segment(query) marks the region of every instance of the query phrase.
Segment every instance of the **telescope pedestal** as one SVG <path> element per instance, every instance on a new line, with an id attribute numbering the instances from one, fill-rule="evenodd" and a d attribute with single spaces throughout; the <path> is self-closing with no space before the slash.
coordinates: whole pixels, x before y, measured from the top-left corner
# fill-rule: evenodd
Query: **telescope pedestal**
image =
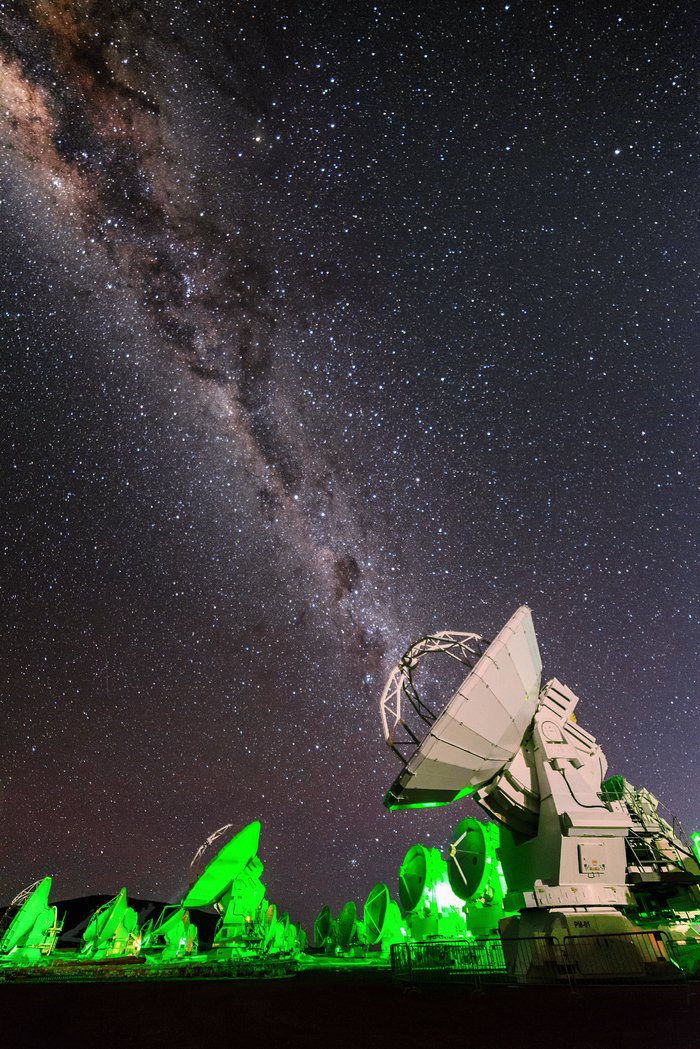
<path id="1" fill-rule="evenodd" d="M 234 958 L 246 955 L 251 949 L 258 950 L 263 936 L 262 929 L 257 926 L 255 920 L 259 906 L 263 899 L 265 892 L 260 876 L 263 870 L 263 865 L 257 856 L 252 856 L 243 871 L 235 878 L 217 906 L 221 916 L 212 945 L 212 951 L 217 958 Z"/>

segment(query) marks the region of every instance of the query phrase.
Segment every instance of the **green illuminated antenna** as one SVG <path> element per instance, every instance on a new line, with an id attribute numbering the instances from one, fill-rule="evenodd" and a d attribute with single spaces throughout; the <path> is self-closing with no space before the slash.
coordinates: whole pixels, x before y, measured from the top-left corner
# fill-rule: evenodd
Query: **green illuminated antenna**
<path id="1" fill-rule="evenodd" d="M 140 942 L 137 925 L 138 918 L 135 910 L 128 906 L 126 889 L 122 888 L 116 896 L 101 907 L 93 914 L 84 932 L 80 953 L 95 957 L 118 956 L 138 953 Z"/>
<path id="2" fill-rule="evenodd" d="M 383 949 L 388 948 L 391 944 L 405 939 L 405 932 L 402 928 L 401 916 L 398 906 L 395 901 L 391 900 L 389 890 L 385 883 L 378 883 L 370 890 L 364 904 L 363 913 L 363 921 L 366 941 L 369 946 L 381 945 Z"/>
<path id="3" fill-rule="evenodd" d="M 162 960 L 171 960 L 181 956 L 186 952 L 188 941 L 190 945 L 197 936 L 197 931 L 190 921 L 189 911 L 181 905 L 166 905 L 154 925 L 147 940 L 142 929 L 142 943 L 150 945 L 150 948 L 159 950 Z"/>
<path id="4" fill-rule="evenodd" d="M 185 907 L 181 905 L 166 905 L 154 925 L 151 934 L 153 938 L 160 936 L 167 939 L 175 930 L 179 931 L 184 924 L 188 913 Z"/>
<path id="5" fill-rule="evenodd" d="M 450 906 L 461 910 L 461 901 L 455 897 L 449 884 L 445 862 L 437 849 L 415 844 L 406 853 L 399 872 L 399 898 L 404 912 L 409 913 L 414 912 L 421 904 L 427 908 L 433 900 L 439 910 Z"/>
<path id="6" fill-rule="evenodd" d="M 400 868 L 399 877 L 399 896 L 401 904 L 405 912 L 409 913 L 415 910 L 423 896 L 428 882 L 429 862 L 429 854 L 427 848 L 417 843 L 409 849 Z"/>
<path id="7" fill-rule="evenodd" d="M 378 883 L 370 891 L 365 901 L 363 912 L 365 931 L 368 944 L 373 945 L 379 943 L 389 908 L 390 898 L 389 890 L 385 883 Z"/>
<path id="8" fill-rule="evenodd" d="M 268 946 L 273 944 L 278 922 L 276 905 L 272 903 L 267 904 L 266 900 L 261 904 L 262 916 L 263 945 Z"/>
<path id="9" fill-rule="evenodd" d="M 314 943 L 317 948 L 326 947 L 332 936 L 334 924 L 330 907 L 324 906 L 315 919 L 313 929 Z"/>
<path id="10" fill-rule="evenodd" d="M 280 953 L 284 951 L 287 933 L 290 924 L 288 912 L 283 912 L 276 920 L 273 937 L 271 945 L 271 950 L 275 953 Z"/>
<path id="11" fill-rule="evenodd" d="M 188 892 L 182 902 L 184 907 L 203 907 L 212 906 L 219 901 L 256 855 L 258 849 L 261 826 L 259 821 L 253 821 L 233 837 L 213 858 Z"/>
<path id="12" fill-rule="evenodd" d="M 284 933 L 282 941 L 281 950 L 287 954 L 291 954 L 299 949 L 297 925 L 293 924 L 286 913 L 281 917 L 287 917 L 287 921 L 284 925 Z"/>
<path id="13" fill-rule="evenodd" d="M 693 850 L 698 861 L 700 864 L 700 832 L 695 832 L 691 834 L 691 841 Z"/>
<path id="14" fill-rule="evenodd" d="M 301 923 L 294 923 L 295 935 L 295 940 L 296 948 L 301 952 L 305 951 L 308 946 L 308 937 Z"/>
<path id="15" fill-rule="evenodd" d="M 0 940 L 0 957 L 11 955 L 14 962 L 35 960 L 42 955 L 49 954 L 53 948 L 59 930 L 57 922 L 57 908 L 49 905 L 48 900 L 52 882 L 52 877 L 48 876 L 24 889 L 14 898 L 7 909 L 6 914 L 11 916 L 13 909 L 18 908 L 11 920 Z"/>
<path id="16" fill-rule="evenodd" d="M 357 907 L 354 901 L 348 901 L 342 909 L 337 919 L 336 932 L 336 942 L 339 949 L 346 952 L 357 938 L 358 929 L 357 912 Z"/>
<path id="17" fill-rule="evenodd" d="M 246 956 L 262 951 L 265 932 L 263 926 L 261 908 L 265 895 L 265 889 L 260 879 L 264 867 L 257 855 L 261 827 L 259 821 L 253 821 L 241 830 L 216 853 L 188 891 L 181 905 L 187 907 L 213 907 L 220 916 L 212 943 L 212 951 L 217 959 L 223 960 Z M 228 829 L 228 825 L 209 837 L 194 859 L 202 858 L 208 847 Z"/>
<path id="18" fill-rule="evenodd" d="M 495 825 L 483 823 L 476 819 L 469 817 L 460 822 L 454 830 L 451 841 L 447 866 L 449 880 L 452 890 L 463 901 L 481 900 L 488 894 L 492 895 L 498 890 L 494 884 L 498 882 L 498 858 L 496 850 L 499 842 L 498 829 Z"/>
<path id="19" fill-rule="evenodd" d="M 445 862 L 437 849 L 416 844 L 409 849 L 401 865 L 399 873 L 399 899 L 413 939 L 423 939 L 437 937 L 459 937 L 467 934 L 462 900 L 456 897 L 450 886 Z"/>
<path id="20" fill-rule="evenodd" d="M 140 949 L 147 947 L 151 942 L 153 936 L 154 918 L 149 918 L 141 928 L 139 933 Z"/>
<path id="21" fill-rule="evenodd" d="M 127 908 L 127 902 L 126 889 L 123 887 L 116 896 L 94 912 L 83 934 L 83 950 L 92 952 L 102 946 L 113 936 L 121 922 Z"/>
<path id="22" fill-rule="evenodd" d="M 449 881 L 454 894 L 465 902 L 468 928 L 472 935 L 481 936 L 497 935 L 499 922 L 504 915 L 503 901 L 507 888 L 497 850 L 500 843 L 500 832 L 497 825 L 468 817 L 458 824 L 452 834 L 447 865 Z"/>

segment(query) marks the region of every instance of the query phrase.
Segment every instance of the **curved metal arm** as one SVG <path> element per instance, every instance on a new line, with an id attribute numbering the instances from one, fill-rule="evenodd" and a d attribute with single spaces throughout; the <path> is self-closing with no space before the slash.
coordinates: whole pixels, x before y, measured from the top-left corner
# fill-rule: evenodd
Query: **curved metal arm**
<path id="1" fill-rule="evenodd" d="M 434 722 L 436 715 L 421 699 L 413 680 L 413 672 L 423 657 L 430 653 L 444 653 L 472 669 L 489 643 L 478 634 L 446 630 L 432 635 L 426 635 L 411 645 L 389 676 L 380 700 L 380 711 L 384 738 L 388 746 L 404 760 L 404 756 L 396 749 L 396 730 L 400 727 L 407 735 L 408 739 L 400 741 L 418 745 L 419 741 L 404 719 L 402 712 L 403 696 L 417 716 L 428 725 Z"/>

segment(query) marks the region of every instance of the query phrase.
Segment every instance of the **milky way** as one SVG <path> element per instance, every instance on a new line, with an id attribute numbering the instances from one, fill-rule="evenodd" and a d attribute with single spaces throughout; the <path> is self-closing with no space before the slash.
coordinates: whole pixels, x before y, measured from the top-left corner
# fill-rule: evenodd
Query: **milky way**
<path id="1" fill-rule="evenodd" d="M 684 5 L 495 5 L 324 5 L 111 4 L 41 0 L 0 7 L 3 347 L 9 462 L 6 507 L 8 617 L 3 651 L 4 769 L 1 784 L 9 862 L 0 882 L 4 894 L 50 870 L 63 896 L 127 885 L 133 893 L 166 896 L 178 891 L 192 852 L 216 825 L 261 818 L 268 879 L 277 896 L 305 916 L 395 876 L 405 846 L 426 834 L 440 844 L 459 812 L 386 815 L 380 801 L 397 768 L 380 741 L 377 702 L 390 663 L 421 633 L 448 627 L 492 635 L 522 601 L 532 605 L 549 675 L 557 674 L 581 695 L 580 720 L 599 737 L 615 771 L 653 790 L 692 827 L 699 826 L 694 603 L 696 438 L 692 334 L 690 13 Z"/>
<path id="2" fill-rule="evenodd" d="M 281 391 L 272 392 L 273 334 L 283 304 L 274 289 L 274 266 L 258 225 L 254 233 L 245 228 L 256 205 L 255 179 L 244 174 L 241 186 L 230 173 L 200 172 L 188 163 L 187 145 L 177 141 L 177 114 L 168 91 L 176 98 L 183 88 L 173 83 L 172 62 L 192 62 L 196 71 L 201 62 L 173 29 L 158 28 L 146 11 L 132 4 L 93 4 L 30 4 L 10 27 L 10 55 L 4 68 L 6 136 L 63 218 L 84 239 L 103 250 L 119 284 L 128 288 L 154 328 L 163 353 L 182 365 L 208 389 L 192 391 L 218 400 L 220 421 L 257 486 L 261 513 L 280 521 L 305 563 L 314 567 L 327 596 L 340 600 L 353 590 L 361 574 L 356 557 L 326 544 L 310 531 L 304 519 L 310 502 L 323 500 L 323 475 L 333 470 L 318 448 L 310 447 Z M 215 78 L 211 89 L 221 107 L 233 100 L 242 138 L 255 148 L 267 134 L 273 100 L 268 86 L 257 83 L 268 62 L 276 63 L 273 24 L 264 33 L 252 33 L 248 74 L 240 75 L 239 62 L 246 49 L 222 42 L 222 54 L 230 53 L 232 69 Z M 351 516 L 328 504 L 327 512 L 347 523 Z M 342 545 L 339 523 L 331 530 L 336 544 Z"/>

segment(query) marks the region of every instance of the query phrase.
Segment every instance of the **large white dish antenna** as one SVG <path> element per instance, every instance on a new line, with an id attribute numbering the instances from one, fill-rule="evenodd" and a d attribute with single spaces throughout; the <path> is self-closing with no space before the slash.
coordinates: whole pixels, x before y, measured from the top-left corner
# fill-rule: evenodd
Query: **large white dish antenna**
<path id="1" fill-rule="evenodd" d="M 389 809 L 446 804 L 485 785 L 496 776 L 518 751 L 537 708 L 541 683 L 542 665 L 529 607 L 522 606 L 512 617 L 476 661 L 474 666 L 440 714 L 430 724 L 417 705 L 410 675 L 417 659 L 410 660 L 410 650 L 393 673 L 382 697 L 382 722 L 387 743 L 395 749 L 395 734 L 402 729 L 408 731 L 418 745 L 384 799 Z M 428 729 L 422 741 L 403 719 L 401 691 L 395 685 L 398 673 L 405 678 L 402 689 Z M 477 635 L 461 635 L 466 638 L 478 640 Z M 434 646 L 426 651 L 447 651 Z M 435 638 L 457 636 L 444 634 Z"/>

